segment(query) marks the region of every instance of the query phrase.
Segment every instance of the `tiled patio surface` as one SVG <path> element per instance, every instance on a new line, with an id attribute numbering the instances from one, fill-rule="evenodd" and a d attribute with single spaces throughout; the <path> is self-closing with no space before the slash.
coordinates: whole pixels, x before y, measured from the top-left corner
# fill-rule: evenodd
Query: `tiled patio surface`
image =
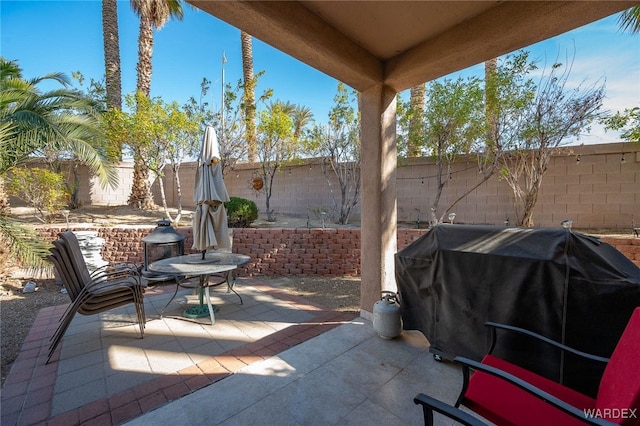
<path id="1" fill-rule="evenodd" d="M 136 425 L 299 424 L 421 424 L 421 410 L 411 402 L 416 393 L 425 392 L 449 402 L 454 400 L 460 386 L 459 372 L 452 364 L 435 362 L 427 350 L 428 344 L 420 333 L 404 332 L 401 338 L 388 341 L 377 337 L 369 322 L 350 314 L 327 311 L 257 279 L 238 279 L 237 288 L 244 302 L 241 306 L 238 297 L 219 288 L 212 293 L 214 303 L 219 307 L 214 326 L 208 317 L 188 321 L 180 316 L 187 303 L 198 303 L 189 290 L 182 290 L 160 319 L 160 312 L 172 294 L 171 286 L 158 287 L 145 295 L 147 322 L 144 339 L 140 339 L 133 310 L 123 308 L 95 316 L 76 316 L 51 363 L 45 364 L 48 341 L 65 306 L 45 308 L 39 314 L 3 387 L 0 406 L 2 425 L 104 425 L 131 423 Z"/>

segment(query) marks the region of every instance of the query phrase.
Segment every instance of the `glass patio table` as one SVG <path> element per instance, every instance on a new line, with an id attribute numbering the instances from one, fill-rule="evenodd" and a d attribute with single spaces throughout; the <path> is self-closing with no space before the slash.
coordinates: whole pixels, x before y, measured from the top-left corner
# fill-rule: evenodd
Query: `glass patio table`
<path id="1" fill-rule="evenodd" d="M 204 257 L 201 253 L 165 258 L 151 263 L 148 267 L 150 271 L 172 276 L 176 283 L 176 289 L 173 295 L 162 311 L 161 317 L 168 305 L 172 302 L 180 286 L 194 288 L 184 284 L 192 278 L 198 278 L 198 286 L 200 293 L 200 305 L 191 307 L 185 310 L 183 315 L 188 318 L 198 318 L 210 315 L 211 325 L 215 324 L 215 308 L 211 303 L 209 288 L 221 285 L 226 283 L 228 290 L 239 296 L 242 305 L 242 297 L 234 290 L 235 278 L 233 272 L 236 268 L 249 262 L 250 256 L 235 253 L 214 251 L 207 251 Z M 222 274 L 222 281 L 210 283 L 210 276 L 215 274 Z M 205 310 L 203 296 L 206 296 L 206 304 L 207 310 Z"/>

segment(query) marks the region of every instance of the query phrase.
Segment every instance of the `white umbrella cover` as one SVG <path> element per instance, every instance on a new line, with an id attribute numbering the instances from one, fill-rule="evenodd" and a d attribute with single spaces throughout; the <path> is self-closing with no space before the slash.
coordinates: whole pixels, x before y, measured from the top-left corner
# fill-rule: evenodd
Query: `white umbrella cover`
<path id="1" fill-rule="evenodd" d="M 196 173 L 194 192 L 194 199 L 196 206 L 193 222 L 193 249 L 204 251 L 211 248 L 231 248 L 226 211 L 223 203 L 230 200 L 223 180 L 218 143 L 215 129 L 211 126 L 207 126 L 204 135 Z"/>

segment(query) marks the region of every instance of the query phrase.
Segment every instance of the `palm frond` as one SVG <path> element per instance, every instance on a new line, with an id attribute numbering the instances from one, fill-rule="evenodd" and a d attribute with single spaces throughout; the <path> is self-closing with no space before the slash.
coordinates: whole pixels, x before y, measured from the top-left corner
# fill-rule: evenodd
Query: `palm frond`
<path id="1" fill-rule="evenodd" d="M 47 260 L 49 244 L 39 235 L 33 230 L 24 226 L 8 217 L 4 216 L 0 216 L 0 239 L 8 248 L 10 254 L 19 262 L 21 266 L 29 268 L 46 268 L 51 266 Z"/>
<path id="2" fill-rule="evenodd" d="M 640 33 L 640 6 L 634 6 L 621 13 L 618 19 L 618 22 L 622 31 L 629 31 L 633 34 Z"/>

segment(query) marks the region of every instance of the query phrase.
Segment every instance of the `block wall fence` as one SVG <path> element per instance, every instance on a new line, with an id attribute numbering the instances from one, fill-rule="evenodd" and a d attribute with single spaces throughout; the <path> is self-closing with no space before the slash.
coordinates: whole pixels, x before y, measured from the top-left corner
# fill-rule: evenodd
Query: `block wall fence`
<path id="1" fill-rule="evenodd" d="M 251 256 L 251 261 L 239 270 L 240 276 L 267 276 L 296 275 L 359 276 L 361 272 L 360 263 L 360 230 L 347 228 L 337 229 L 333 228 L 323 229 L 319 228 L 277 229 L 242 228 L 233 230 L 233 251 Z M 132 262 L 141 263 L 143 259 L 143 248 L 141 239 L 153 231 L 154 227 L 127 227 L 125 228 L 74 228 L 73 231 L 88 230 L 98 231 L 98 236 L 105 239 L 102 254 L 103 259 L 110 262 Z M 635 238 L 631 237 L 602 238 L 602 241 L 614 246 L 628 258 L 640 267 L 640 238 Z M 425 233 L 425 229 L 398 229 L 398 250 L 402 250 Z M 192 253 L 191 246 L 193 241 L 191 228 L 177 228 L 178 232 L 185 235 L 185 253 Z M 47 228 L 43 227 L 38 230 L 44 238 L 53 241 L 64 228 Z"/>
<path id="2" fill-rule="evenodd" d="M 640 224 L 640 144 L 623 142 L 619 143 L 566 147 L 552 158 L 544 177 L 534 214 L 535 226 L 558 227 L 563 220 L 571 219 L 575 229 L 630 229 L 632 221 Z M 338 183 L 330 179 L 331 187 L 322 172 L 320 159 L 309 159 L 289 164 L 276 174 L 270 204 L 277 214 L 309 218 L 319 224 L 311 210 L 322 208 L 331 210 L 334 204 L 331 188 L 339 201 Z M 396 172 L 398 221 L 403 222 L 428 222 L 431 203 L 436 194 L 436 163 L 430 158 L 417 158 L 400 164 Z M 512 192 L 505 182 L 494 176 L 463 199 L 451 210 L 456 213 L 455 223 L 503 225 L 506 219 L 515 224 Z M 90 182 L 80 186 L 80 199 L 86 205 L 114 206 L 127 204 L 133 173 L 132 163 L 121 163 L 119 185 L 117 189 L 102 188 L 90 177 L 86 168 L 80 168 L 80 182 Z M 451 168 L 439 205 L 438 216 L 448 206 L 481 181 L 473 156 L 461 156 Z M 265 193 L 256 193 L 249 184 L 259 169 L 256 164 L 239 164 L 225 175 L 225 184 L 230 195 L 254 200 L 261 212 L 265 210 Z M 194 207 L 193 192 L 196 163 L 184 163 L 180 169 L 183 208 L 188 210 Z M 178 203 L 178 195 L 172 174 L 167 169 L 164 184 L 168 206 L 175 207 Z M 354 223 L 360 221 L 359 203 L 352 217 Z M 157 184 L 153 184 L 156 202 L 161 205 Z M 11 200 L 12 205 L 21 205 L 17 200 Z"/>
<path id="3" fill-rule="evenodd" d="M 629 229 L 633 220 L 640 223 L 640 144 L 629 143 L 570 147 L 553 157 L 544 176 L 534 215 L 535 225 L 543 227 L 558 227 L 563 220 L 572 219 L 575 229 L 620 228 Z M 315 159 L 287 166 L 275 176 L 273 192 L 270 203 L 276 214 L 307 217 L 318 223 L 310 209 L 326 208 L 331 209 L 334 204 L 327 180 L 322 174 L 320 160 Z M 437 167 L 432 158 L 418 158 L 399 165 L 396 175 L 398 221 L 405 222 L 428 222 L 431 203 L 436 194 L 436 179 Z M 508 217 L 511 224 L 515 223 L 512 192 L 505 182 L 494 176 L 468 195 L 453 208 L 456 223 L 502 225 Z M 475 157 L 463 156 L 454 164 L 440 201 L 438 214 L 480 181 Z M 250 181 L 257 172 L 255 165 L 242 164 L 226 174 L 225 181 L 229 194 L 255 201 L 260 211 L 265 211 L 265 196 L 250 189 Z M 180 170 L 184 206 L 193 207 L 191 191 L 195 170 L 192 164 Z M 176 187 L 168 174 L 164 183 L 168 193 Z M 339 185 L 332 180 L 332 186 L 339 201 Z M 360 221 L 359 203 L 353 217 L 354 221 Z M 177 199 L 167 196 L 169 205 L 176 205 Z"/>

